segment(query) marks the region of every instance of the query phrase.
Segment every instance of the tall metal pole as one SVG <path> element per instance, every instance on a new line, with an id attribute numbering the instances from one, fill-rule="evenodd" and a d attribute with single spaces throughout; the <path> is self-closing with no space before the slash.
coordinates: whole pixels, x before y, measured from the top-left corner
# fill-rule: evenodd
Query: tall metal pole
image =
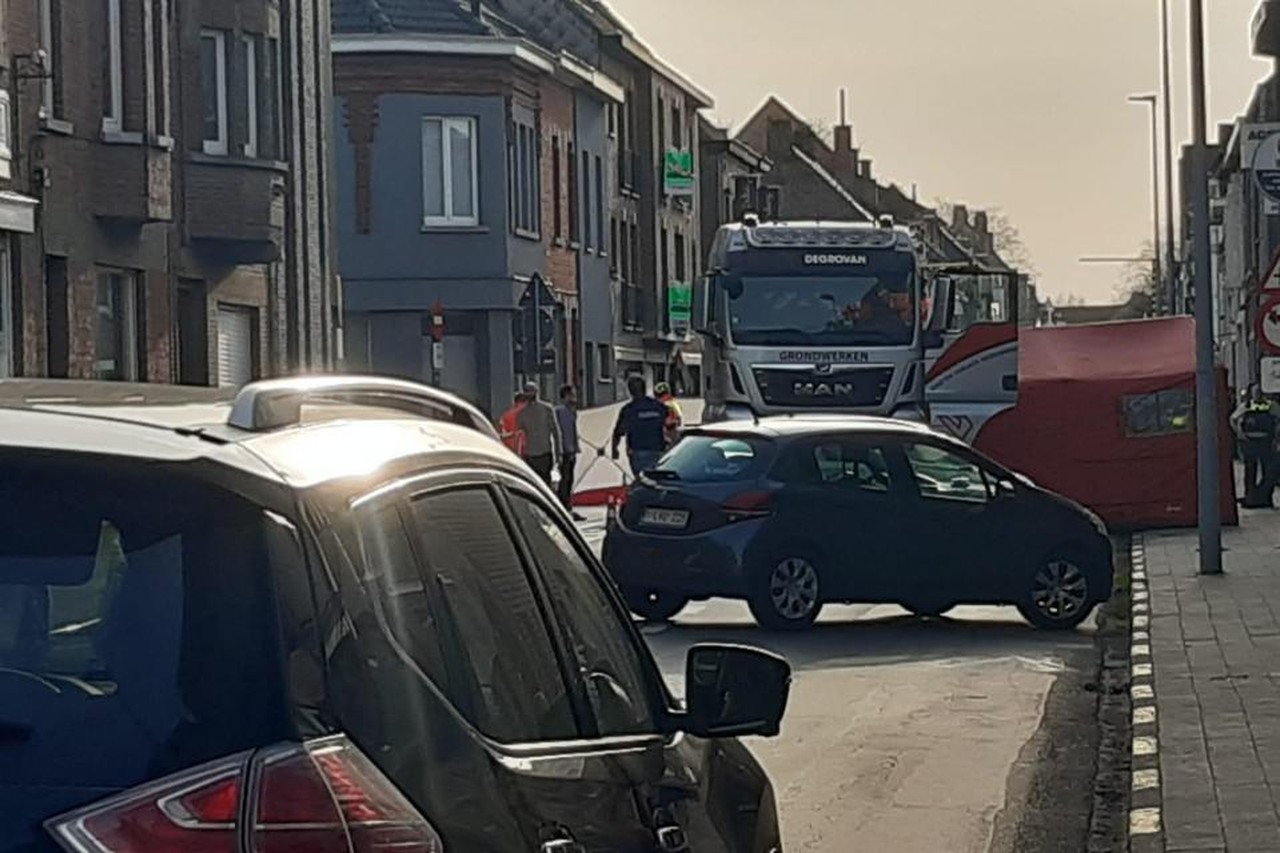
<path id="1" fill-rule="evenodd" d="M 1147 104 L 1150 111 L 1152 158 L 1153 243 L 1151 260 L 1152 264 L 1153 284 L 1158 294 L 1164 292 L 1165 283 L 1162 275 L 1160 225 L 1160 141 L 1157 117 L 1158 96 L 1153 95 L 1130 96 L 1130 102 Z"/>
<path id="2" fill-rule="evenodd" d="M 1165 260 L 1164 272 L 1168 279 L 1165 285 L 1168 313 L 1173 314 L 1181 313 L 1177 295 L 1178 266 L 1175 243 L 1174 202 L 1172 103 L 1170 24 L 1169 0 L 1161 0 L 1162 36 L 1162 85 L 1165 195 Z"/>
<path id="3" fill-rule="evenodd" d="M 1217 387 L 1214 365 L 1214 335 L 1210 259 L 1211 255 L 1207 169 L 1207 130 L 1203 0 L 1189 0 L 1190 10 L 1192 117 L 1191 212 L 1192 222 L 1196 359 L 1196 416 L 1199 555 L 1200 574 L 1218 574 L 1222 572 Z"/>

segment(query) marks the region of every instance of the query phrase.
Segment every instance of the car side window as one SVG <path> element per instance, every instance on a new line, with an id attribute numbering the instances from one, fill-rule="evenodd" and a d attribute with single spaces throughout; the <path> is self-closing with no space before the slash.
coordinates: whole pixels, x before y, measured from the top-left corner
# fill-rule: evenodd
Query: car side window
<path id="1" fill-rule="evenodd" d="M 870 493 L 888 494 L 891 484 L 891 474 L 883 449 L 865 442 L 843 439 L 822 440 L 812 447 L 813 462 L 818 471 L 821 482 Z"/>
<path id="2" fill-rule="evenodd" d="M 449 699 L 481 732 L 499 742 L 514 743 L 572 739 L 579 736 L 570 697 L 542 611 L 511 536 L 490 492 L 482 486 L 422 494 L 411 501 L 410 518 L 428 593 L 440 621 L 447 656 L 462 663 L 463 677 L 449 680 Z"/>
<path id="3" fill-rule="evenodd" d="M 659 731 L 654 712 L 656 689 L 648 674 L 653 671 L 647 652 L 637 641 L 626 616 L 619 611 L 603 586 L 603 580 L 594 573 L 559 522 L 535 500 L 517 492 L 511 495 L 511 504 L 516 521 L 548 586 L 558 625 L 562 626 L 576 668 L 581 677 L 601 736 L 649 734 Z"/>
<path id="4" fill-rule="evenodd" d="M 992 497 L 991 484 L 980 466 L 971 460 L 935 445 L 924 443 L 906 443 L 904 447 L 906 458 L 914 476 L 921 496 L 928 500 L 950 501 L 977 504 L 986 504 Z"/>

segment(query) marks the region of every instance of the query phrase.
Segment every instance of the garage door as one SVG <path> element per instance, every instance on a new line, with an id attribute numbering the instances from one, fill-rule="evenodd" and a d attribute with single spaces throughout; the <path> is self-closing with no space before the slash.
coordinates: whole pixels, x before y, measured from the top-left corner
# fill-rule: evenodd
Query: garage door
<path id="1" fill-rule="evenodd" d="M 252 381 L 254 370 L 254 330 L 256 309 L 241 307 L 220 305 L 217 312 L 218 382 L 219 387 L 238 387 Z"/>

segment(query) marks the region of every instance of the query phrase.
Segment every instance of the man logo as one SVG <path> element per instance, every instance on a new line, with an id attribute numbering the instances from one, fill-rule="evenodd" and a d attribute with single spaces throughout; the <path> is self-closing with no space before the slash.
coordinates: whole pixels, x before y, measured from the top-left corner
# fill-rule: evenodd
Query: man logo
<path id="1" fill-rule="evenodd" d="M 842 382 L 810 382 L 798 381 L 793 383 L 793 393 L 796 397 L 809 398 L 852 398 L 855 394 L 855 388 L 852 383 Z"/>

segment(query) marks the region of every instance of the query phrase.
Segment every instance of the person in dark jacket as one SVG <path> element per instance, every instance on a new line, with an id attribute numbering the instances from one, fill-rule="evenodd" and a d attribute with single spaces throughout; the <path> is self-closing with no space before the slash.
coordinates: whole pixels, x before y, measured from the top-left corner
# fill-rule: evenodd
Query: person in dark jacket
<path id="1" fill-rule="evenodd" d="M 523 456 L 526 462 L 545 483 L 552 486 L 552 473 L 561 452 L 562 444 L 558 420 L 552 407 L 539 398 L 539 389 L 536 383 L 528 382 L 523 390 L 527 403 L 517 416 L 517 424 L 525 439 Z"/>
<path id="2" fill-rule="evenodd" d="M 648 395 L 646 382 L 641 376 L 631 376 L 627 383 L 631 399 L 620 411 L 613 433 L 611 447 L 613 460 L 619 459 L 619 445 L 626 438 L 628 458 L 632 472 L 636 475 L 655 466 L 666 448 L 665 427 L 669 410 L 665 404 Z"/>
<path id="3" fill-rule="evenodd" d="M 576 476 L 576 466 L 579 450 L 578 415 L 578 399 L 576 387 L 566 384 L 560 390 L 560 403 L 555 409 L 561 440 L 558 494 L 563 505 L 572 512 L 572 497 Z M 575 520 L 582 520 L 581 516 L 574 512 Z"/>
<path id="4" fill-rule="evenodd" d="M 1251 391 L 1251 399 L 1232 414 L 1231 423 L 1240 443 L 1245 469 L 1243 506 L 1250 508 L 1273 507 L 1273 493 L 1276 483 L 1276 439 L 1280 423 L 1275 404 L 1265 398 L 1258 389 L 1254 387 Z"/>

